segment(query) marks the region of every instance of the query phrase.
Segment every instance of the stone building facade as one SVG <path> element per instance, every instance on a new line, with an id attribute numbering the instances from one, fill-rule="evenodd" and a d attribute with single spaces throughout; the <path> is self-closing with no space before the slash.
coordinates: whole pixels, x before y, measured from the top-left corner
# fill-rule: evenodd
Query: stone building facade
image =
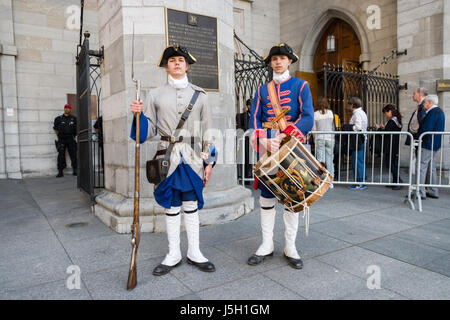
<path id="1" fill-rule="evenodd" d="M 91 48 L 96 49 L 104 45 L 106 55 L 101 68 L 102 97 L 101 102 L 104 121 L 105 153 L 105 192 L 98 200 L 98 211 L 104 221 L 111 225 L 127 225 L 130 217 L 133 188 L 134 145 L 128 137 L 132 118 L 127 106 L 134 96 L 134 85 L 131 80 L 131 45 L 132 21 L 136 26 L 136 51 L 137 77 L 142 79 L 144 98 L 148 90 L 165 82 L 165 72 L 155 66 L 166 43 L 165 7 L 218 18 L 220 91 L 209 93 L 215 125 L 222 130 L 234 128 L 235 99 L 234 94 L 234 53 L 239 49 L 233 39 L 233 30 L 250 47 L 263 57 L 272 45 L 281 42 L 289 42 L 301 60 L 290 68 L 292 75 L 303 75 L 314 82 L 317 65 L 326 60 L 327 53 L 320 52 L 328 32 L 337 32 L 337 46 L 343 53 L 332 58 L 334 64 L 350 63 L 371 71 L 394 50 L 408 50 L 408 54 L 388 61 L 378 71 L 398 75 L 401 84 L 407 83 L 409 89 L 400 91 L 399 109 L 408 118 L 415 106 L 412 100 L 413 88 L 423 85 L 436 93 L 436 80 L 450 79 L 450 0 L 163 0 L 85 0 L 83 29 L 91 32 Z M 80 34 L 78 23 L 80 8 L 80 0 L 3 0 L 0 6 L 0 178 L 23 178 L 56 174 L 56 151 L 54 146 L 53 119 L 61 113 L 69 95 L 76 93 L 76 75 L 75 60 Z M 218 219 L 227 215 L 225 207 L 230 203 L 235 203 L 228 218 L 235 218 L 252 208 L 250 195 L 236 186 L 236 167 L 231 164 L 217 165 L 208 190 L 211 207 Z M 147 197 L 148 229 L 157 230 L 161 225 L 153 217 L 157 210 L 151 196 L 152 187 L 144 182 L 141 189 Z M 440 105 L 448 115 L 450 109 L 450 93 L 439 92 Z M 155 144 L 149 143 L 141 151 L 143 168 L 145 158 L 154 152 Z"/>
<path id="2" fill-rule="evenodd" d="M 21 178 L 37 176 L 53 175 L 56 169 L 56 152 L 54 141 L 56 137 L 52 129 L 54 118 L 63 113 L 63 107 L 67 100 L 67 95 L 76 93 L 75 62 L 79 40 L 79 23 L 80 1 L 58 0 L 36 1 L 8 0 L 0 2 L 0 59 L 1 63 L 0 72 L 0 178 Z M 87 0 L 85 4 L 84 24 L 86 29 L 92 31 L 92 40 L 98 47 L 97 20 L 97 0 Z"/>

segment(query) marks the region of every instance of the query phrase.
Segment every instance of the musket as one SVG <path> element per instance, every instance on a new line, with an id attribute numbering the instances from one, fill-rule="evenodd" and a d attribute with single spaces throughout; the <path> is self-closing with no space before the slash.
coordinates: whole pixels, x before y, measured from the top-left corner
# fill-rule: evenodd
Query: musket
<path id="1" fill-rule="evenodd" d="M 130 264 L 127 286 L 127 290 L 133 290 L 137 283 L 137 267 L 136 262 L 140 236 L 139 209 L 139 203 L 140 157 L 140 112 L 135 115 L 136 119 L 136 129 L 135 152 L 135 177 L 134 208 L 133 223 L 131 226 L 132 240 L 131 238 L 132 250 L 132 254 Z M 133 25 L 133 33 L 132 56 L 132 80 L 136 85 L 136 101 L 140 101 L 140 94 L 141 84 L 140 80 L 136 80 L 134 77 L 134 22 Z"/>

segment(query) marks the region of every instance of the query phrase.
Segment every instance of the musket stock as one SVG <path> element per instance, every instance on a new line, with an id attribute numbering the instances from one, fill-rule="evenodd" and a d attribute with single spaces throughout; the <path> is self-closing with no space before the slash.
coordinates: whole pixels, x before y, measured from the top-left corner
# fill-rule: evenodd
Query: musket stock
<path id="1" fill-rule="evenodd" d="M 127 290 L 133 290 L 137 283 L 137 266 L 136 262 L 137 258 L 137 252 L 139 245 L 140 238 L 139 207 L 139 197 L 140 175 L 140 112 L 135 115 L 136 119 L 136 129 L 135 152 L 135 183 L 134 190 L 135 188 L 134 199 L 134 206 L 133 223 L 131 227 L 132 238 L 131 242 L 133 246 L 128 278 Z M 134 23 L 133 25 L 133 37 L 132 70 L 132 79 L 136 84 L 136 101 L 140 101 L 140 93 L 141 85 L 140 81 L 134 79 Z"/>

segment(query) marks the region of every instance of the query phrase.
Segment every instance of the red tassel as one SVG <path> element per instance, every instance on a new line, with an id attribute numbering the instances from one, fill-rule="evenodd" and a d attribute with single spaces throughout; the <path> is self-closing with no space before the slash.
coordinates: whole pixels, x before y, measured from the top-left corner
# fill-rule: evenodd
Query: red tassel
<path id="1" fill-rule="evenodd" d="M 254 190 L 258 190 L 259 188 L 259 182 L 258 178 L 255 177 L 254 188 Z"/>

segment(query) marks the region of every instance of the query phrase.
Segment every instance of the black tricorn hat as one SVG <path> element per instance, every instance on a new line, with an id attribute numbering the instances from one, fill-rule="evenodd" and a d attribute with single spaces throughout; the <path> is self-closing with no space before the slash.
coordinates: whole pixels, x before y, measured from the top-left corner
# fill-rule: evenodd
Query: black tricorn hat
<path id="1" fill-rule="evenodd" d="M 158 64 L 159 67 L 164 67 L 167 63 L 168 59 L 174 56 L 183 56 L 186 60 L 189 65 L 194 64 L 196 61 L 195 57 L 191 55 L 185 47 L 180 46 L 176 44 L 167 47 L 164 51 L 162 55 Z"/>
<path id="2" fill-rule="evenodd" d="M 270 63 L 272 56 L 277 55 L 285 55 L 290 59 L 292 59 L 292 63 L 294 63 L 298 61 L 299 57 L 294 53 L 292 48 L 288 45 L 286 43 L 283 43 L 276 45 L 271 48 L 269 54 L 264 58 L 264 62 L 267 64 L 271 64 Z"/>

